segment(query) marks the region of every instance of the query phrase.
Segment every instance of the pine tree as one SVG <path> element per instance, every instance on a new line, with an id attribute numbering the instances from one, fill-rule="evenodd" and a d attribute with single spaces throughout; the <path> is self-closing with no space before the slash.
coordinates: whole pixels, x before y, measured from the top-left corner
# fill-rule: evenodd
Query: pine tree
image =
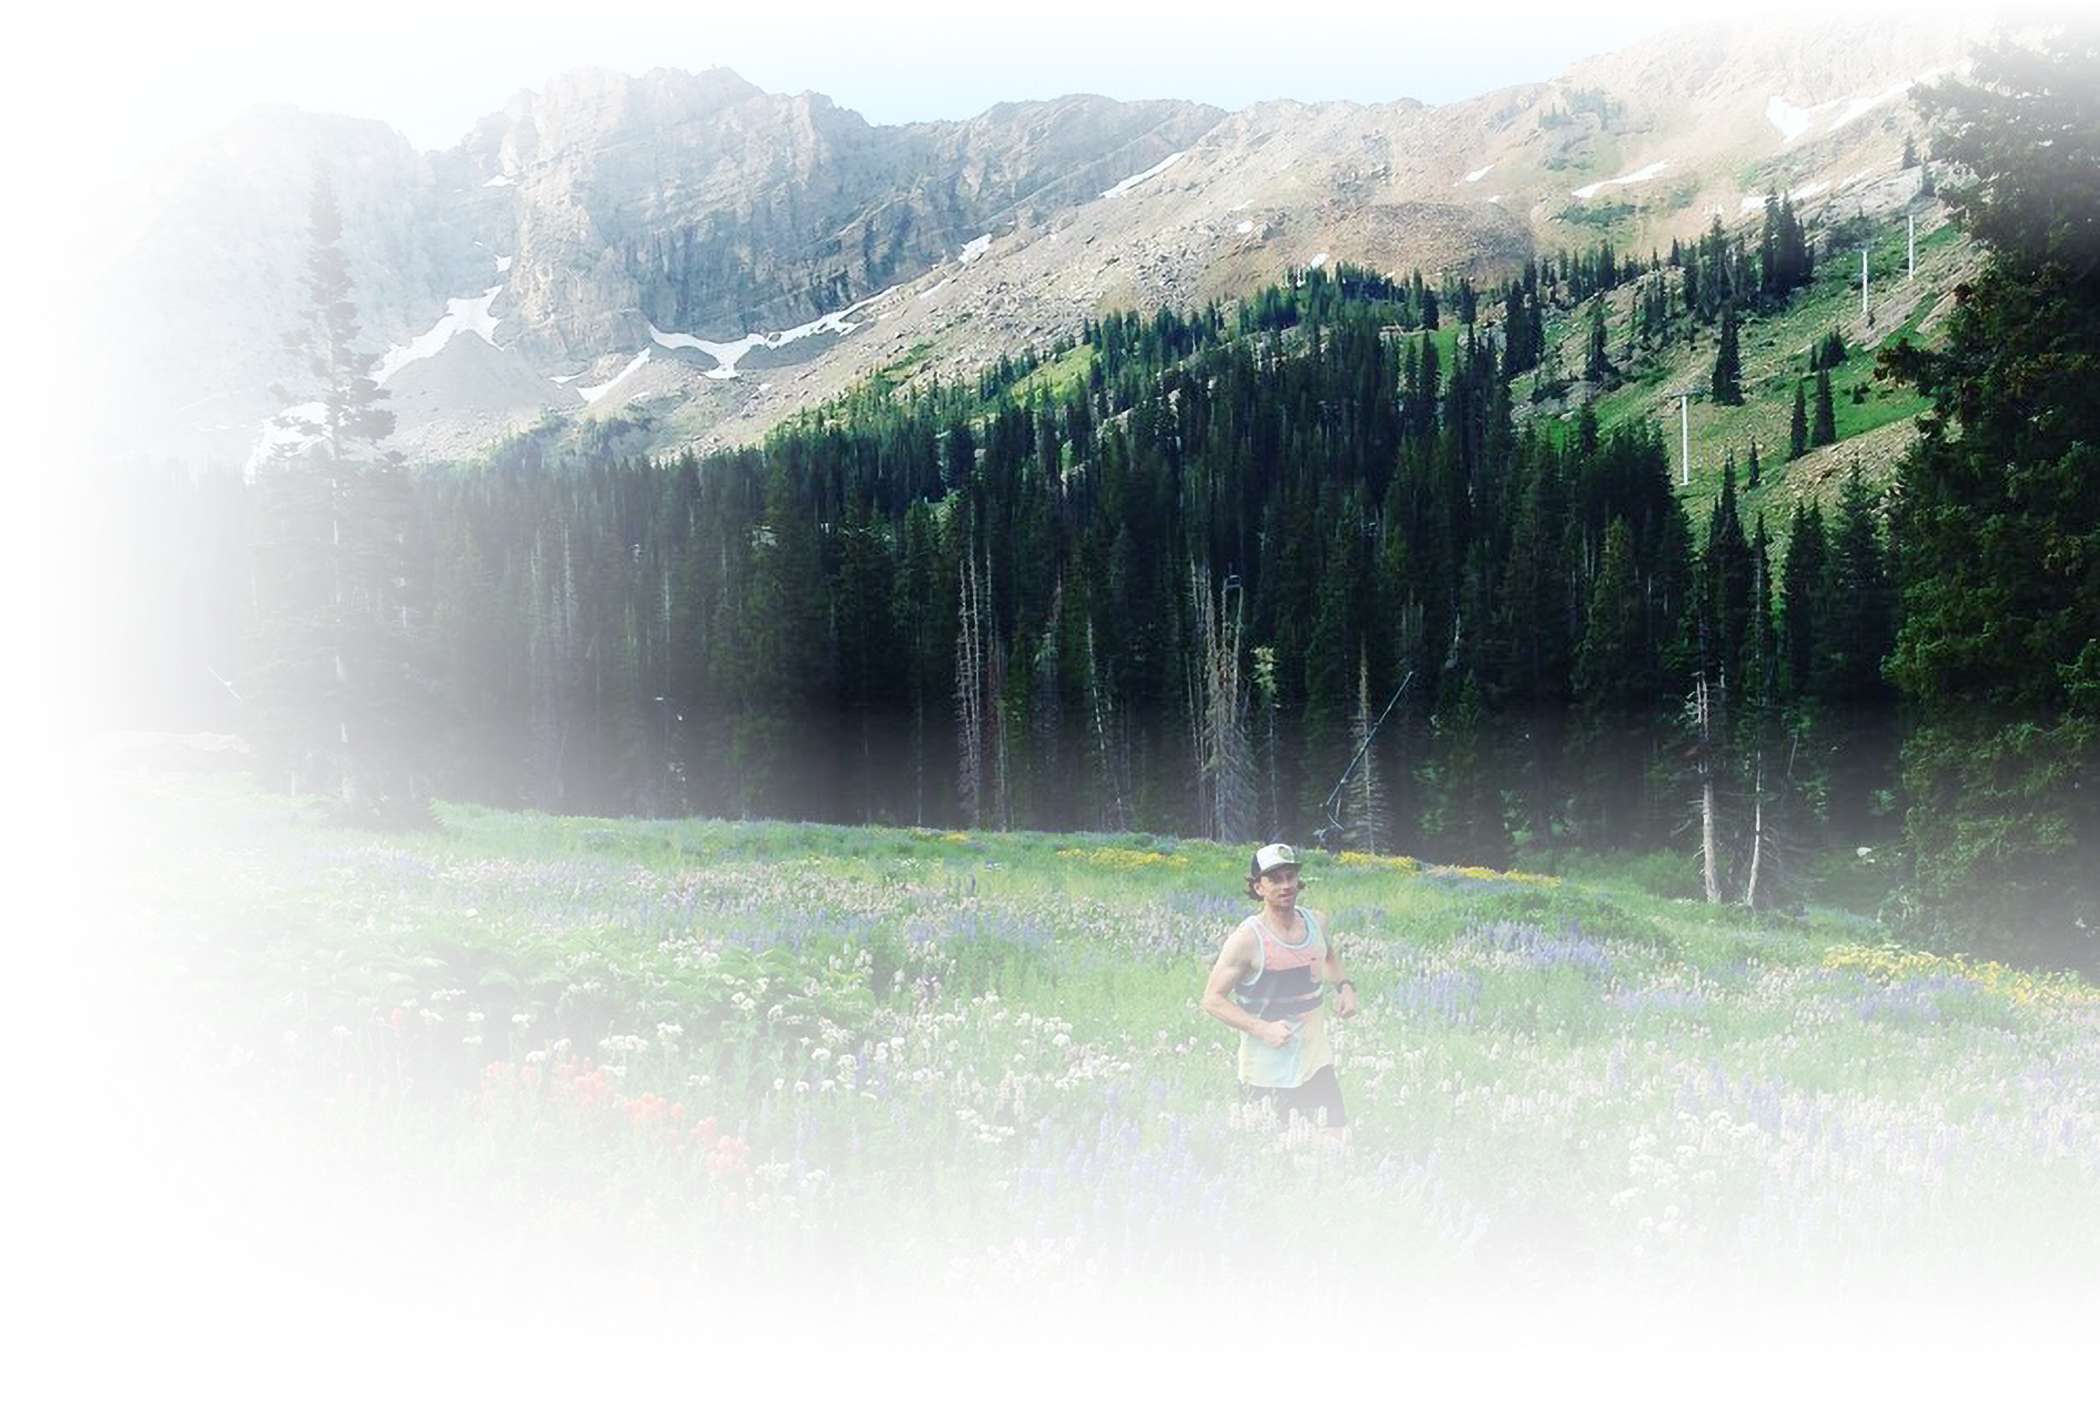
<path id="1" fill-rule="evenodd" d="M 359 326 L 347 255 L 341 247 L 343 225 L 331 174 L 323 167 L 316 172 L 309 205 L 309 249 L 305 282 L 308 298 L 301 325 L 284 336 L 286 347 L 301 356 L 309 383 L 318 391 L 316 401 L 291 406 L 292 394 L 279 384 L 271 387 L 284 408 L 273 422 L 280 432 L 279 458 L 315 455 L 330 463 L 360 463 L 378 459 L 377 445 L 393 433 L 394 414 L 381 406 L 389 396 L 373 375 L 380 356 L 358 349 Z"/>
<path id="2" fill-rule="evenodd" d="M 1783 708 L 1779 688 L 1779 660 L 1773 620 L 1770 542 L 1764 518 L 1760 514 L 1752 544 L 1755 579 L 1751 632 L 1746 651 L 1743 746 L 1749 769 L 1746 782 L 1750 812 L 1743 841 L 1747 850 L 1741 900 L 1753 910 L 1798 905 L 1799 895 L 1795 866 L 1800 845 L 1795 830 L 1794 776 L 1790 744 L 1783 725 Z"/>
<path id="3" fill-rule="evenodd" d="M 1796 391 L 1792 408 L 1789 433 L 1789 447 L 1786 461 L 1792 462 L 1802 456 L 1808 448 L 1808 428 L 1804 390 L 1801 382 L 1797 380 Z"/>
<path id="4" fill-rule="evenodd" d="M 1580 808 L 1594 820 L 1593 843 L 1606 849 L 1627 846 L 1637 827 L 1643 753 L 1643 711 L 1650 702 L 1643 633 L 1642 601 L 1635 574 L 1632 533 L 1624 516 L 1614 516 L 1606 532 L 1603 554 L 1589 598 L 1583 635 L 1575 652 L 1573 686 L 1577 715 L 1574 744 L 1581 780 L 1577 789 Z"/>
<path id="5" fill-rule="evenodd" d="M 1893 696 L 1881 668 L 1894 640 L 1894 601 L 1880 536 L 1878 495 L 1866 486 L 1855 464 L 1842 487 L 1830 563 L 1830 597 L 1836 602 L 1825 623 L 1816 688 L 1834 723 L 1830 813 L 1834 837 L 1849 844 L 1878 840 L 1872 813 L 1873 793 L 1888 782 L 1894 725 Z"/>
<path id="6" fill-rule="evenodd" d="M 1895 531 L 1902 595 L 1902 628 L 1888 669 L 1916 723 L 1903 748 L 1907 838 L 1916 855 L 1910 893 L 1938 926 L 2014 951 L 2100 970 L 2100 882 L 2093 877 L 2100 844 L 2100 646 L 2092 621 L 2100 612 L 2100 494 L 2094 491 L 2100 407 L 2090 388 L 2100 368 L 2100 205 L 2090 180 L 2100 142 L 2091 118 L 2091 94 L 2100 88 L 2100 39 L 2089 28 L 2058 31 L 2045 52 L 2001 42 L 1977 55 L 1974 85 L 1944 80 L 1921 95 L 1928 115 L 1941 118 L 1933 153 L 1978 176 L 1949 197 L 1967 231 L 1986 246 L 1990 260 L 1948 319 L 1944 350 L 1904 347 L 1884 356 L 1884 366 L 1934 399 L 1917 444 L 1899 465 Z"/>
<path id="7" fill-rule="evenodd" d="M 1438 852 L 1451 862 L 1498 867 L 1507 866 L 1509 854 L 1508 834 L 1501 815 L 1501 799 L 1491 760 L 1492 741 L 1478 680 L 1468 671 L 1435 716 L 1432 758 L 1424 777 L 1430 805 L 1424 816 L 1424 829 L 1435 837 Z"/>
<path id="8" fill-rule="evenodd" d="M 1808 436 L 1808 446 L 1812 448 L 1829 445 L 1837 441 L 1837 436 L 1830 378 L 1828 370 L 1818 371 L 1816 382 L 1816 396 L 1813 423 Z"/>
<path id="9" fill-rule="evenodd" d="M 1740 521 L 1733 463 L 1725 463 L 1721 491 L 1709 518 L 1707 537 L 1701 558 L 1702 603 L 1709 620 L 1708 670 L 1716 682 L 1732 694 L 1741 684 L 1742 659 L 1749 630 L 1753 582 L 1749 544 Z"/>
<path id="10" fill-rule="evenodd" d="M 1822 644 L 1823 618 L 1826 606 L 1827 543 L 1820 508 L 1812 501 L 1806 508 L 1796 506 L 1790 522 L 1783 561 L 1783 582 L 1779 613 L 1779 650 L 1784 667 L 1783 686 L 1789 697 L 1804 695 L 1811 689 Z"/>
<path id="11" fill-rule="evenodd" d="M 738 625 L 743 654 L 737 677 L 737 711 L 731 749 L 739 782 L 738 807 L 746 815 L 807 813 L 829 789 L 825 749 L 810 744 L 812 719 L 831 690 L 831 651 L 826 645 L 828 602 L 814 521 L 785 462 L 776 460 L 768 471 L 763 522 L 752 545 L 749 580 Z"/>
<path id="12" fill-rule="evenodd" d="M 847 727 L 847 758 L 852 774 L 844 816 L 868 823 L 889 809 L 894 786 L 887 778 L 894 747 L 890 722 L 903 678 L 898 662 L 903 650 L 892 603 L 895 586 L 895 569 L 886 541 L 863 507 L 851 510 L 839 533 L 839 563 L 831 595 L 837 600 L 835 624 L 839 715 Z"/>
<path id="13" fill-rule="evenodd" d="M 427 820 L 426 754 L 432 722 L 423 709 L 431 666 L 426 552 L 417 548 L 414 489 L 398 456 L 379 449 L 395 424 L 373 372 L 378 356 L 358 348 L 359 324 L 332 181 L 325 169 L 317 172 L 310 202 L 306 311 L 284 344 L 299 353 L 314 400 L 294 406 L 292 393 L 277 385 L 279 448 L 259 472 L 272 526 L 265 548 L 264 673 L 255 689 L 266 748 L 283 759 L 296 785 L 328 791 L 356 819 L 395 824 Z"/>
<path id="14" fill-rule="evenodd" d="M 1593 301 L 1589 319 L 1585 360 L 1584 380 L 1602 384 L 1610 376 L 1612 368 L 1607 352 L 1607 339 L 1604 315 L 1604 298 L 1600 294 Z"/>
<path id="15" fill-rule="evenodd" d="M 1724 306 L 1718 347 L 1711 375 L 1711 387 L 1714 400 L 1721 404 L 1738 405 L 1743 402 L 1740 381 L 1740 357 L 1737 320 L 1733 301 Z"/>

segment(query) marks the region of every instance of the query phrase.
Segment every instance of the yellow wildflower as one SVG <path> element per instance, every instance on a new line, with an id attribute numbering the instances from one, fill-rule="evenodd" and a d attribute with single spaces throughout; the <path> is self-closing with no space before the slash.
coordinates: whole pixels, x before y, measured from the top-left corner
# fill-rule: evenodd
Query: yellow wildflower
<path id="1" fill-rule="evenodd" d="M 1824 955 L 1823 968 L 1856 971 L 1870 977 L 1889 980 L 1936 976 L 1963 980 L 2022 1005 L 2091 1005 L 2100 1001 L 2100 992 L 2068 974 L 2028 972 L 1993 961 L 1973 961 L 1959 954 L 1946 955 L 1889 944 L 1876 946 L 1849 944 L 1831 947 Z"/>

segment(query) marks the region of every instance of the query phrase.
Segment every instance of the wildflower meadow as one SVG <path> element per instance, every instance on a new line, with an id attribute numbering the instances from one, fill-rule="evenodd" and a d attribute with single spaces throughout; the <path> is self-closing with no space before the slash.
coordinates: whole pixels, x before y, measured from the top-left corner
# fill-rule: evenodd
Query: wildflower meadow
<path id="1" fill-rule="evenodd" d="M 1595 883 L 1377 857 L 1308 855 L 1306 905 L 1325 916 L 1363 1005 L 1334 1035 L 1352 1121 L 1346 1141 L 1242 1107 L 1232 1077 L 1233 1033 L 1197 1010 L 1203 978 L 1225 935 L 1246 913 L 1243 852 L 1188 840 L 559 818 L 444 805 L 436 830 L 389 836 L 332 826 L 239 777 L 126 778 L 122 851 L 99 898 L 117 913 L 90 959 L 132 1046 L 135 1112 L 166 1139 L 187 1104 L 220 1116 L 192 1139 L 271 1145 L 247 1167 L 295 1184 L 299 1219 L 326 1200 L 505 1243 L 512 1259 L 587 1259 L 851 1308 L 904 1282 L 948 1297 L 1034 1299 L 1240 1287 L 1278 1258 L 1337 1298 L 1558 1298 L 1585 1279 L 1657 1299 L 1866 1294 L 1883 1301 L 1990 1288 L 2089 1304 L 2100 1245 L 2100 993 L 2082 982 L 1894 946 L 1857 918 L 1775 921 Z M 163 1165 L 199 1201 L 215 1201 L 209 1151 Z"/>

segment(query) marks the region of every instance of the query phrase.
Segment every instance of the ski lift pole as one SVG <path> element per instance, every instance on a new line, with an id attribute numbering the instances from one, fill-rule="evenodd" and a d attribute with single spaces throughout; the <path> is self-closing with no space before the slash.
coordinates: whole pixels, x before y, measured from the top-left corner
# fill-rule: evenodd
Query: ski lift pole
<path id="1" fill-rule="evenodd" d="M 1377 733 L 1411 681 L 1413 672 L 1410 668 L 1379 717 L 1370 727 L 1352 758 L 1328 796 L 1323 808 L 1330 822 L 1315 833 L 1315 841 L 1325 849 L 1330 835 L 1339 833 L 1344 825 L 1339 810 L 1340 796 L 1349 779 L 1364 756 Z"/>

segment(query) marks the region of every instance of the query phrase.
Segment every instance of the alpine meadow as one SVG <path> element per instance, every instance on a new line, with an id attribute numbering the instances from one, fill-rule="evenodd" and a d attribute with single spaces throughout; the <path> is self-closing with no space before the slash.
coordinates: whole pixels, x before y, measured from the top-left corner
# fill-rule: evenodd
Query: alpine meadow
<path id="1" fill-rule="evenodd" d="M 1462 103 L 1013 101 L 966 120 L 875 126 L 818 94 L 771 95 L 726 70 L 568 73 L 427 155 L 378 124 L 283 113 L 186 156 L 135 261 L 112 273 L 166 364 L 127 422 L 92 434 L 104 683 L 70 720 L 91 894 L 112 933 L 79 943 L 75 985 L 115 1030 L 95 1055 L 111 1204 L 90 1237 L 138 1260 L 123 1301 L 170 1291 L 199 1330 L 219 1297 L 272 1316 L 288 1355 L 339 1334 L 452 1360 L 523 1337 L 636 1338 L 731 1370 L 905 1346 L 927 1316 L 1002 1357 L 1053 1345 L 1216 1360 L 1246 1310 L 1330 1312 L 1335 1344 L 1430 1352 L 1803 1348 L 2050 1348 L 2076 1339 L 2100 1292 L 2100 33 L 2076 22 L 1698 23 Z M 1310 985 L 1330 1054 L 1347 1121 L 1290 1113 L 1296 1081 L 1247 1080 L 1261 982 L 1297 927 L 1328 960 Z M 1224 1013 L 1204 993 L 1237 926 L 1263 950 Z"/>

